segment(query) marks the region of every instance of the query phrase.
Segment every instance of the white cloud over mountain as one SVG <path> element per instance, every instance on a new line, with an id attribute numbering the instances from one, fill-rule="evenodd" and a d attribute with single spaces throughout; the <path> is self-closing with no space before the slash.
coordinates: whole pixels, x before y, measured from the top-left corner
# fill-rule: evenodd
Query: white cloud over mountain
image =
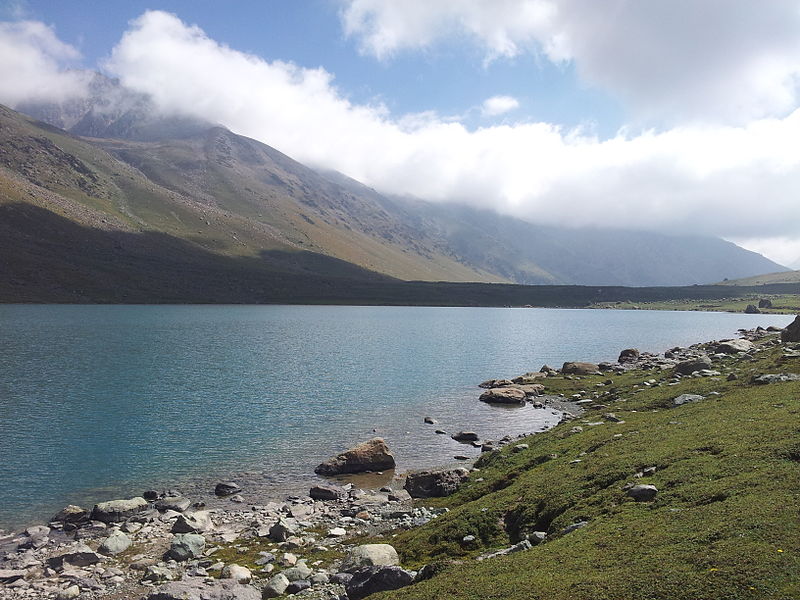
<path id="1" fill-rule="evenodd" d="M 800 187 L 800 113 L 791 88 L 782 84 L 789 67 L 763 73 L 761 85 L 741 90 L 741 106 L 761 106 L 739 112 L 732 122 L 690 120 L 657 130 L 624 130 L 605 140 L 579 129 L 565 129 L 554 124 L 522 121 L 471 130 L 459 121 L 429 113 L 394 116 L 385 106 L 354 104 L 336 87 L 333 75 L 322 69 L 305 69 L 291 63 L 265 60 L 221 44 L 167 12 L 149 11 L 132 23 L 103 67 L 129 87 L 152 95 L 161 110 L 204 118 L 271 145 L 309 165 L 339 170 L 384 192 L 413 195 L 436 201 L 458 201 L 495 209 L 540 223 L 624 227 L 651 230 L 705 233 L 746 241 L 763 251 L 779 241 L 782 255 L 800 255 L 800 204 L 795 196 Z M 53 71 L 54 58 L 43 49 L 57 41 L 49 29 L 31 28 L 29 38 L 12 40 L 23 48 L 35 47 L 52 61 L 31 61 L 14 76 L 27 82 Z M 498 19 L 488 49 L 498 57 L 528 50 L 520 33 L 503 33 Z M 538 50 L 555 59 L 574 60 L 580 72 L 581 52 L 572 38 L 554 35 L 551 45 Z M 434 42 L 439 30 L 434 26 L 411 45 L 400 27 L 387 42 L 383 54 Z M 677 95 L 661 100 L 669 105 L 700 91 L 688 84 L 703 71 L 701 64 L 693 76 L 682 72 L 675 83 Z M 556 18 L 545 2 L 536 2 L 528 21 L 550 22 Z M 13 104 L 25 98 L 9 91 L 8 79 L 0 77 L 0 101 Z M 411 0 L 389 5 L 408 6 L 417 19 L 428 19 L 429 10 Z M 494 100 L 495 115 L 514 109 L 513 97 L 503 102 Z M 629 20 L 622 19 L 604 36 L 625 35 Z M 765 48 L 746 37 L 739 41 L 761 57 Z M 427 3 L 434 6 L 486 4 L 464 2 Z M 511 0 L 497 0 L 497 6 L 511 10 Z M 380 3 L 348 2 L 349 9 Z M 612 6 L 625 8 L 634 3 L 620 2 Z M 586 66 L 596 78 L 602 71 Z M 761 116 L 742 119 L 746 113 Z"/>

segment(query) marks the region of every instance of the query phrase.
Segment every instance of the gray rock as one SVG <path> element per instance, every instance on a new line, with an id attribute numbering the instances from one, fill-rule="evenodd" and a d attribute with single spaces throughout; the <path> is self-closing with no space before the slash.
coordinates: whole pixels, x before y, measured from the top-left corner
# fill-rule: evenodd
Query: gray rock
<path id="1" fill-rule="evenodd" d="M 50 520 L 66 524 L 78 525 L 87 523 L 90 519 L 91 511 L 75 505 L 68 505 L 51 518 Z"/>
<path id="2" fill-rule="evenodd" d="M 748 304 L 745 309 L 743 313 L 750 314 L 759 314 L 762 312 L 756 306 L 752 304 Z"/>
<path id="3" fill-rule="evenodd" d="M 412 498 L 419 498 L 440 497 L 447 496 L 455 492 L 460 486 L 469 476 L 469 470 L 462 468 L 448 469 L 413 472 L 408 474 L 404 486 Z"/>
<path id="4" fill-rule="evenodd" d="M 754 378 L 752 382 L 763 385 L 766 384 L 794 381 L 800 381 L 800 374 L 790 373 L 784 373 L 780 374 L 764 374 Z"/>
<path id="5" fill-rule="evenodd" d="M 341 486 L 330 484 L 320 484 L 312 487 L 309 492 L 309 496 L 313 499 L 317 500 L 330 501 L 338 500 L 345 497 L 348 493 Z"/>
<path id="6" fill-rule="evenodd" d="M 46 563 L 52 568 L 58 570 L 68 565 L 71 566 L 82 567 L 92 565 L 100 562 L 104 558 L 82 543 L 74 547 L 59 555 L 48 558 Z"/>
<path id="7" fill-rule="evenodd" d="M 297 580 L 290 583 L 286 590 L 286 594 L 296 594 L 302 591 L 311 587 L 311 584 L 309 580 Z"/>
<path id="8" fill-rule="evenodd" d="M 191 501 L 184 497 L 165 497 L 155 503 L 156 510 L 165 511 L 172 510 L 181 513 L 188 509 L 191 505 Z"/>
<path id="9" fill-rule="evenodd" d="M 7 584 L 24 578 L 27 572 L 22 569 L 0 569 L 0 583 Z"/>
<path id="10" fill-rule="evenodd" d="M 782 342 L 800 342 L 800 315 L 798 315 L 793 322 L 781 331 L 781 338 Z"/>
<path id="11" fill-rule="evenodd" d="M 564 535 L 571 533 L 588 525 L 588 521 L 581 521 L 572 524 L 566 527 L 560 532 Z"/>
<path id="12" fill-rule="evenodd" d="M 412 573 L 397 566 L 373 566 L 360 569 L 354 573 L 352 578 L 346 585 L 347 596 L 349 600 L 360 600 L 374 593 L 399 589 L 413 583 L 414 577 Z"/>
<path id="13" fill-rule="evenodd" d="M 175 576 L 173 572 L 165 567 L 161 567 L 156 565 L 151 565 L 146 568 L 143 576 L 142 581 L 154 583 L 161 583 L 174 580 Z"/>
<path id="14" fill-rule="evenodd" d="M 649 484 L 640 484 L 632 487 L 626 491 L 626 494 L 638 502 L 645 502 L 653 500 L 656 496 L 658 492 L 656 486 Z"/>
<path id="15" fill-rule="evenodd" d="M 622 350 L 618 358 L 618 362 L 622 364 L 629 363 L 634 363 L 639 359 L 640 355 L 640 351 L 634 348 L 631 348 Z"/>
<path id="16" fill-rule="evenodd" d="M 308 579 L 312 574 L 312 570 L 308 567 L 304 561 L 298 561 L 298 563 L 293 567 L 284 570 L 282 574 L 291 582 Z"/>
<path id="17" fill-rule="evenodd" d="M 80 596 L 80 587 L 77 585 L 71 585 L 65 589 L 58 592 L 56 596 L 56 600 L 72 600 Z"/>
<path id="18" fill-rule="evenodd" d="M 285 593 L 291 582 L 282 574 L 277 574 L 268 581 L 266 586 L 263 588 L 262 593 L 264 599 L 279 597 Z"/>
<path id="19" fill-rule="evenodd" d="M 342 572 L 338 572 L 330 577 L 330 583 L 346 586 L 348 582 L 352 579 L 353 575 L 349 573 Z"/>
<path id="20" fill-rule="evenodd" d="M 166 554 L 166 558 L 182 562 L 194 558 L 198 558 L 202 556 L 205 545 L 205 539 L 202 535 L 190 533 L 176 535 L 173 540 L 169 549 Z"/>
<path id="21" fill-rule="evenodd" d="M 299 531 L 299 527 L 297 523 L 294 519 L 288 519 L 280 518 L 269 528 L 269 538 L 276 542 L 285 542 L 290 537 L 296 535 Z"/>
<path id="22" fill-rule="evenodd" d="M 565 362 L 562 367 L 561 371 L 565 374 L 580 375 L 587 375 L 600 374 L 600 370 L 597 364 L 585 362 Z"/>
<path id="23" fill-rule="evenodd" d="M 235 564 L 229 564 L 224 567 L 221 573 L 221 579 L 231 579 L 242 584 L 250 583 L 253 577 L 251 571 L 247 568 L 243 566 Z"/>
<path id="24" fill-rule="evenodd" d="M 468 431 L 460 431 L 451 436 L 452 439 L 459 442 L 467 442 L 478 441 L 479 437 L 476 432 Z"/>
<path id="25" fill-rule="evenodd" d="M 215 489 L 215 495 L 222 497 L 227 496 L 233 495 L 241 492 L 243 490 L 236 483 L 228 481 L 229 482 L 220 482 L 216 484 Z"/>
<path id="26" fill-rule="evenodd" d="M 131 545 L 132 541 L 126 534 L 121 531 L 115 531 L 102 542 L 99 548 L 99 552 L 106 555 L 116 555 L 128 549 Z"/>
<path id="27" fill-rule="evenodd" d="M 334 475 L 350 473 L 358 473 L 370 471 L 382 471 L 395 468 L 395 460 L 384 440 L 380 438 L 373 438 L 354 447 L 322 463 L 316 467 L 315 473 L 322 475 Z"/>
<path id="28" fill-rule="evenodd" d="M 680 406 L 684 404 L 696 402 L 703 400 L 705 396 L 694 394 L 682 394 L 672 400 L 673 406 Z"/>
<path id="29" fill-rule="evenodd" d="M 177 582 L 169 583 L 153 591 L 147 596 L 145 600 L 261 600 L 262 596 L 256 588 L 249 585 L 244 585 L 232 580 L 220 580 L 208 583 L 204 578 L 192 578 Z"/>
<path id="30" fill-rule="evenodd" d="M 100 503 L 94 506 L 92 513 L 91 518 L 106 523 L 114 523 L 121 522 L 129 518 L 146 510 L 149 506 L 148 502 L 143 497 L 135 497 L 135 498 L 124 500 L 116 500 Z"/>
<path id="31" fill-rule="evenodd" d="M 312 585 L 322 585 L 329 584 L 330 580 L 329 576 L 325 573 L 317 573 L 310 577 L 309 581 L 310 581 Z"/>
<path id="32" fill-rule="evenodd" d="M 717 352 L 725 354 L 735 354 L 744 352 L 748 352 L 755 347 L 753 343 L 745 339 L 737 339 L 733 340 L 725 340 L 718 343 L 715 348 Z"/>
<path id="33" fill-rule="evenodd" d="M 349 550 L 344 559 L 340 568 L 341 571 L 351 573 L 364 567 L 375 566 L 385 566 L 400 565 L 399 557 L 394 547 L 388 544 L 367 544 L 354 547 Z"/>
<path id="34" fill-rule="evenodd" d="M 171 529 L 172 533 L 204 533 L 213 529 L 213 521 L 212 523 L 209 511 L 198 511 L 194 512 L 181 514 L 174 523 Z"/>
<path id="35" fill-rule="evenodd" d="M 712 367 L 712 361 L 707 357 L 699 357 L 679 362 L 675 367 L 675 372 L 682 375 L 690 375 L 696 371 L 707 370 Z"/>

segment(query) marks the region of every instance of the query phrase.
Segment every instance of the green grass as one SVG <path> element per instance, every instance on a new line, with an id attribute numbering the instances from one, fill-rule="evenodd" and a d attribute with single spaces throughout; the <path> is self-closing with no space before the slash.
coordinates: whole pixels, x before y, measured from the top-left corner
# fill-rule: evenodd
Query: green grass
<path id="1" fill-rule="evenodd" d="M 795 314 L 800 312 L 800 296 L 795 294 L 761 295 L 754 294 L 740 297 L 715 299 L 677 299 L 649 302 L 609 302 L 593 304 L 591 308 L 633 310 L 637 309 L 646 310 L 703 311 L 744 313 L 746 307 L 751 304 L 757 306 L 761 298 L 768 298 L 772 303 L 773 307 L 760 309 L 763 314 Z"/>
<path id="2" fill-rule="evenodd" d="M 676 386 L 634 387 L 639 382 L 668 375 L 650 371 L 614 376 L 613 386 L 595 387 L 604 377 L 547 380 L 550 391 L 613 390 L 601 401 L 609 407 L 525 440 L 531 448 L 516 454 L 507 449 L 482 458 L 479 471 L 457 494 L 443 501 L 452 511 L 424 527 L 401 534 L 394 541 L 407 567 L 452 559 L 459 560 L 431 580 L 375 598 L 541 599 L 556 600 L 637 598 L 651 600 L 754 599 L 800 598 L 800 382 L 757 386 L 749 384 L 752 373 L 800 371 L 800 361 L 782 359 L 780 349 L 770 347 L 751 362 L 728 359 L 724 372 L 736 371 L 740 377 L 737 381 L 688 379 Z M 526 552 L 480 562 L 472 558 L 488 549 L 508 546 L 533 530 L 549 531 L 547 542 Z M 621 489 L 625 483 L 653 483 L 660 491 L 652 503 L 634 503 Z M 720 391 L 702 402 L 671 408 L 671 399 L 682 393 Z M 626 423 L 588 426 L 611 410 Z M 561 536 L 562 528 L 581 519 L 590 522 L 585 528 Z M 657 466 L 656 474 L 637 480 L 633 475 L 648 466 Z M 461 540 L 471 534 L 479 538 L 475 547 L 465 547 Z M 583 432 L 569 434 L 574 425 L 582 425 Z"/>

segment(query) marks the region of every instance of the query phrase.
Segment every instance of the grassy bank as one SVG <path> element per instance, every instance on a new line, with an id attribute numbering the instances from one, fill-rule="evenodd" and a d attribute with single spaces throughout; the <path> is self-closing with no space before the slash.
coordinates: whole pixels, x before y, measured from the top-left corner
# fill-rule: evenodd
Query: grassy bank
<path id="1" fill-rule="evenodd" d="M 581 379 L 547 378 L 548 393 L 602 392 L 601 407 L 590 408 L 584 417 L 523 441 L 530 447 L 519 452 L 510 447 L 484 456 L 479 462 L 480 469 L 457 494 L 439 502 L 452 510 L 424 527 L 402 533 L 393 541 L 406 564 L 412 567 L 439 561 L 441 572 L 430 580 L 375 598 L 542 599 L 554 600 L 599 599 L 787 599 L 800 596 L 800 381 L 756 386 L 750 379 L 760 373 L 800 372 L 800 358 L 785 358 L 783 349 L 770 341 L 760 344 L 753 360 L 730 358 L 718 360 L 719 378 L 685 378 L 677 385 L 668 385 L 672 372 L 637 371 L 611 376 L 589 376 Z M 529 550 L 480 562 L 474 558 L 489 549 L 507 547 L 533 531 L 548 531 L 547 541 Z M 635 502 L 621 489 L 628 483 L 654 484 L 660 491 L 653 502 Z M 704 394 L 705 400 L 673 407 L 672 399 L 683 393 Z M 589 524 L 571 533 L 563 534 L 563 529 L 582 520 Z M 657 467 L 654 474 L 636 478 L 646 467 Z M 611 412 L 625 422 L 615 423 L 604 415 Z M 462 538 L 472 535 L 477 540 L 467 544 Z M 739 379 L 726 381 L 732 371 Z M 655 378 L 657 385 L 642 385 Z"/>
<path id="2" fill-rule="evenodd" d="M 630 310 L 660 310 L 728 312 L 743 313 L 748 305 L 758 306 L 760 299 L 767 299 L 771 302 L 771 306 L 758 309 L 765 314 L 796 314 L 800 312 L 800 297 L 796 294 L 788 294 L 766 295 L 751 294 L 738 297 L 722 298 L 716 300 L 683 298 L 640 303 L 629 301 L 595 303 L 591 308 Z"/>

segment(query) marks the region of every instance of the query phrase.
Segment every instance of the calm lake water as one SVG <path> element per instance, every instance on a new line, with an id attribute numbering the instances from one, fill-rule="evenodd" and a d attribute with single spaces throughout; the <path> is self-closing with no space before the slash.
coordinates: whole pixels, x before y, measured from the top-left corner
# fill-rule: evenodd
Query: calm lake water
<path id="1" fill-rule="evenodd" d="M 479 402 L 477 383 L 487 378 L 507 377 L 570 360 L 614 360 L 621 348 L 633 347 L 656 352 L 678 345 L 735 336 L 737 328 L 788 324 L 792 317 L 736 314 L 523 309 L 288 306 L 0 306 L 0 527 L 45 519 L 69 502 L 83 504 L 140 493 L 149 488 L 175 487 L 191 494 L 206 493 L 215 477 L 246 480 L 246 499 L 308 489 L 316 463 L 378 432 L 394 450 L 400 471 L 452 462 L 454 454 L 475 455 L 478 451 L 450 440 L 421 421 L 432 415 L 446 431 L 475 430 L 484 438 L 542 430 L 559 418 L 549 409 L 491 407 Z"/>

